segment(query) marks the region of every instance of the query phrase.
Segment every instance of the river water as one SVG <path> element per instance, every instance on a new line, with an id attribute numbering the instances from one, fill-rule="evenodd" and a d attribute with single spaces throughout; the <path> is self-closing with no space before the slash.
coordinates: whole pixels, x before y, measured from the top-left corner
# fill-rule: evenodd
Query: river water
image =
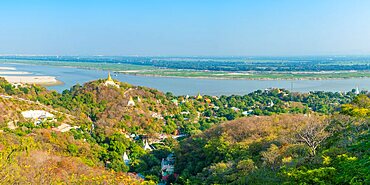
<path id="1" fill-rule="evenodd" d="M 274 88 L 284 88 L 298 92 L 321 91 L 339 91 L 343 92 L 352 90 L 358 86 L 362 90 L 370 90 L 370 78 L 319 80 L 227 80 L 184 78 L 160 77 L 137 76 L 133 75 L 118 74 L 112 76 L 114 79 L 135 85 L 155 88 L 164 92 L 171 92 L 176 95 L 194 95 L 198 93 L 210 95 L 227 95 L 236 94 L 243 95 L 259 89 Z M 56 90 L 60 92 L 71 87 L 77 83 L 82 84 L 89 81 L 107 77 L 107 71 L 97 70 L 91 70 L 66 67 L 60 67 L 37 65 L 18 64 L 0 63 L 0 67 L 15 67 L 19 71 L 23 71 L 32 73 L 32 75 L 41 75 L 54 76 L 65 84 L 62 85 L 46 87 L 49 89 Z"/>

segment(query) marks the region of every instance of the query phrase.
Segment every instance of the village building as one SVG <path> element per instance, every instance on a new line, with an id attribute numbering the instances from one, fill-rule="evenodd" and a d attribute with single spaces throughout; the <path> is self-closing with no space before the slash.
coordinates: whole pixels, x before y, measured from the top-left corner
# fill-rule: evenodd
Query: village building
<path id="1" fill-rule="evenodd" d="M 178 105 L 178 100 L 177 99 L 173 99 L 171 100 L 173 104 L 174 103 L 177 107 Z"/>
<path id="2" fill-rule="evenodd" d="M 158 113 L 155 113 L 155 112 L 151 115 L 153 118 L 160 119 L 164 119 L 162 115 Z"/>
<path id="3" fill-rule="evenodd" d="M 37 125 L 43 122 L 48 120 L 51 121 L 57 121 L 54 119 L 54 115 L 46 111 L 42 110 L 30 110 L 28 111 L 24 111 L 21 113 L 23 117 L 27 119 L 31 119 L 34 120 L 34 124 Z"/>
<path id="4" fill-rule="evenodd" d="M 183 111 L 179 114 L 186 115 L 190 114 L 190 112 L 188 111 Z"/>
<path id="5" fill-rule="evenodd" d="M 16 88 L 26 87 L 26 85 L 20 82 L 16 83 L 12 83 L 12 85 L 15 89 Z"/>
<path id="6" fill-rule="evenodd" d="M 67 132 L 71 130 L 72 129 L 78 129 L 81 127 L 77 126 L 72 126 L 68 124 L 62 123 L 64 124 L 62 124 L 56 128 L 53 128 L 52 130 L 60 132 Z"/>
<path id="7" fill-rule="evenodd" d="M 240 111 L 240 109 L 236 107 L 231 107 L 232 110 L 236 112 Z"/>
<path id="8" fill-rule="evenodd" d="M 250 114 L 254 111 L 252 110 L 247 110 L 249 111 L 244 111 L 241 113 L 245 116 L 251 115 Z"/>
<path id="9" fill-rule="evenodd" d="M 165 159 L 163 157 L 162 159 L 161 166 L 161 170 L 162 180 L 167 181 L 169 176 L 171 175 L 175 175 L 177 174 L 174 174 L 175 165 L 174 167 L 175 162 L 175 158 L 174 154 L 170 153 Z"/>

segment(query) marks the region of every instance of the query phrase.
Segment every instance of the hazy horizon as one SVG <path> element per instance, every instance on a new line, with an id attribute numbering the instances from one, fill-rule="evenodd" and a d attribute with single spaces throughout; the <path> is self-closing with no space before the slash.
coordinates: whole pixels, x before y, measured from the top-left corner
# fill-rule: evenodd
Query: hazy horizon
<path id="1" fill-rule="evenodd" d="M 215 58 L 268 58 L 275 58 L 284 57 L 291 58 L 308 57 L 306 58 L 313 57 L 335 57 L 339 58 L 346 57 L 370 57 L 370 54 L 352 54 L 330 55 L 324 55 L 326 54 L 318 55 L 253 55 L 211 55 L 213 56 L 207 55 L 57 55 L 49 54 L 51 55 L 45 54 L 0 54 L 0 57 L 160 57 L 169 58 L 173 57 L 173 58 L 177 57 L 182 58 L 180 57 L 188 58 L 186 57 L 193 58 L 208 58 L 206 57 Z"/>
<path id="2" fill-rule="evenodd" d="M 83 0 L 79 1 L 13 0 L 0 1 L 0 55 L 7 55 L 82 56 L 131 56 L 178 57 L 185 56 L 214 57 L 255 57 L 308 56 L 365 56 L 370 55 L 370 27 L 368 23 L 370 18 L 370 1 L 358 0 L 351 1 L 341 0 L 305 0 L 299 1 L 289 0 L 275 1 L 271 0 L 251 1 L 245 1 L 237 0 L 233 1 L 211 0 L 200 1 L 192 0 L 182 2 L 165 0 L 151 1 L 147 0 L 129 1 L 115 1 Z"/>

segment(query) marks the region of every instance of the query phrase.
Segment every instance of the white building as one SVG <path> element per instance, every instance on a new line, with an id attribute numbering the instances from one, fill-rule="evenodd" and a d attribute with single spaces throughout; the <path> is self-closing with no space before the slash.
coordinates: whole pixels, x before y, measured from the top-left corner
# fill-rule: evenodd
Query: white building
<path id="1" fill-rule="evenodd" d="M 236 107 L 231 107 L 232 110 L 236 112 L 240 111 L 240 109 Z"/>
<path id="2" fill-rule="evenodd" d="M 153 113 L 151 116 L 154 118 L 159 119 L 164 119 L 162 115 L 157 113 Z"/>
<path id="3" fill-rule="evenodd" d="M 31 119 L 34 120 L 34 124 L 37 125 L 49 119 L 53 119 L 50 121 L 55 121 L 54 116 L 54 115 L 46 111 L 42 110 L 30 110 L 28 111 L 24 111 L 21 113 L 23 117 L 27 119 Z"/>
<path id="4" fill-rule="evenodd" d="M 28 111 L 24 111 L 21 113 L 24 118 L 28 119 L 32 119 L 49 118 L 54 118 L 54 115 L 50 113 L 43 110 L 30 110 Z"/>

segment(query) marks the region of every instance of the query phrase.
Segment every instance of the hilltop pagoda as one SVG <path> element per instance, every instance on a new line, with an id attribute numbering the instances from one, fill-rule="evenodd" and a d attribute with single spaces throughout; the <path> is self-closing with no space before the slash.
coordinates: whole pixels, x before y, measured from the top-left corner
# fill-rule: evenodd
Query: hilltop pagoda
<path id="1" fill-rule="evenodd" d="M 104 84 L 106 86 L 110 86 L 119 87 L 119 85 L 117 85 L 111 77 L 110 72 L 108 72 L 108 77 Z"/>
<path id="2" fill-rule="evenodd" d="M 203 98 L 199 92 L 196 98 L 198 100 L 204 99 Z"/>
<path id="3" fill-rule="evenodd" d="M 355 94 L 358 95 L 360 94 L 360 91 L 358 85 L 355 90 Z"/>

